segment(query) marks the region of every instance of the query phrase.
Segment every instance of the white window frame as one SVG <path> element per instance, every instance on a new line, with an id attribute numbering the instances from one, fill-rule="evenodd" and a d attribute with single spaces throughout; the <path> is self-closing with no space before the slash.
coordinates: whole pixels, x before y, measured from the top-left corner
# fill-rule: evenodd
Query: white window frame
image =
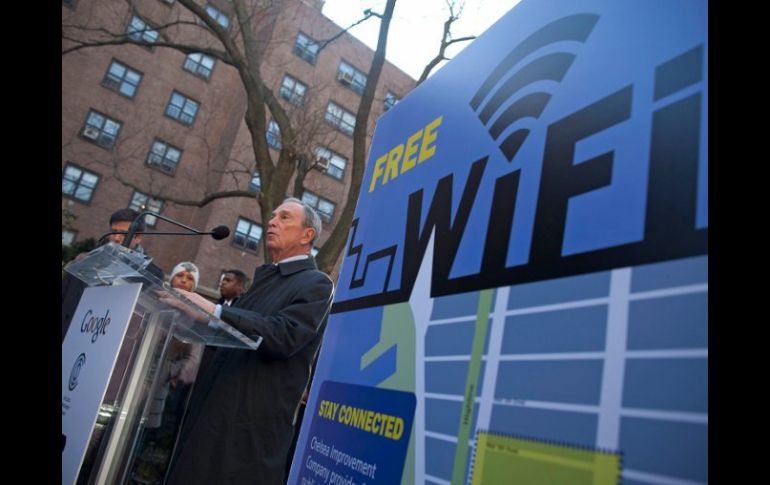
<path id="1" fill-rule="evenodd" d="M 340 131 L 348 135 L 352 136 L 355 128 L 355 115 L 332 101 L 329 101 L 325 115 L 325 119 Z"/>
<path id="2" fill-rule="evenodd" d="M 211 77 L 215 63 L 215 59 L 212 57 L 202 53 L 190 53 L 185 59 L 183 65 L 183 69 L 187 70 L 195 75 L 204 79 L 209 80 Z"/>
<path id="3" fill-rule="evenodd" d="M 90 204 L 101 177 L 98 173 L 92 172 L 72 163 L 67 163 L 62 174 L 62 195 L 67 198 L 72 199 L 85 204 Z"/>
<path id="4" fill-rule="evenodd" d="M 152 143 L 146 161 L 147 165 L 158 169 L 167 174 L 174 175 L 178 165 L 181 160 L 182 150 L 168 143 L 161 139 L 155 138 Z"/>
<path id="5" fill-rule="evenodd" d="M 137 15 L 133 15 L 127 27 L 126 34 L 130 39 L 137 42 L 141 41 L 152 44 L 158 40 L 159 35 L 158 31 L 150 28 L 150 24 Z"/>
<path id="6" fill-rule="evenodd" d="M 159 213 L 162 211 L 165 202 L 161 199 L 153 198 L 142 192 L 135 190 L 134 191 L 129 202 L 129 208 L 133 209 L 140 213 L 145 210 L 150 210 Z M 144 217 L 145 224 L 149 227 L 154 227 L 157 223 L 157 217 L 149 214 Z"/>
<path id="7" fill-rule="evenodd" d="M 105 87 L 126 97 L 133 99 L 137 92 L 143 76 L 141 72 L 113 58 L 101 83 Z"/>
<path id="8" fill-rule="evenodd" d="M 233 245 L 248 251 L 257 251 L 263 235 L 263 229 L 260 224 L 245 218 L 239 216 L 232 240 Z M 244 226 L 246 226 L 246 232 L 243 231 Z"/>
<path id="9" fill-rule="evenodd" d="M 172 93 L 165 110 L 165 115 L 174 120 L 186 126 L 191 126 L 195 120 L 200 107 L 200 103 L 178 91 L 174 90 Z M 175 98 L 182 101 L 181 105 L 174 104 Z M 190 107 L 194 107 L 194 112 L 190 113 Z M 173 109 L 178 114 L 173 114 Z"/>

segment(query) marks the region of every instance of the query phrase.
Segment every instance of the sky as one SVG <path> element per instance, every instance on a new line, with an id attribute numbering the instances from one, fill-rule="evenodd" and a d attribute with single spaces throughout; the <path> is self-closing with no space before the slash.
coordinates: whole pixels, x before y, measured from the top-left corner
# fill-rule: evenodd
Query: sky
<path id="1" fill-rule="evenodd" d="M 445 0 L 398 0 L 390 27 L 386 58 L 415 79 L 419 78 L 426 64 L 435 57 L 439 49 L 444 23 L 448 17 L 448 10 Z M 461 18 L 453 23 L 451 32 L 454 38 L 481 34 L 521 0 L 466 0 Z M 326 0 L 322 13 L 341 27 L 346 28 L 363 17 L 363 10 L 370 8 L 379 13 L 384 12 L 385 0 Z M 378 18 L 371 18 L 349 32 L 374 50 L 376 46 L 379 27 Z M 459 42 L 448 48 L 447 57 L 452 58 L 471 42 Z M 444 63 L 431 71 L 432 76 Z"/>

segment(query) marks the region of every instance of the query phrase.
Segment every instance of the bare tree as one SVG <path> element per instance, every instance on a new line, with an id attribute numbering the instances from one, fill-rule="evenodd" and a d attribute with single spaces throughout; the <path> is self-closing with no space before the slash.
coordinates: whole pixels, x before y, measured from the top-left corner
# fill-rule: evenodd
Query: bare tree
<path id="1" fill-rule="evenodd" d="M 85 25 L 62 21 L 63 56 L 86 49 L 115 45 L 133 44 L 147 47 L 173 49 L 185 54 L 202 53 L 219 60 L 235 69 L 246 94 L 246 106 L 244 120 L 249 132 L 256 171 L 244 166 L 240 169 L 261 174 L 261 189 L 256 196 L 263 223 L 269 220 L 273 210 L 287 194 L 291 179 L 296 175 L 293 193 L 299 195 L 305 177 L 315 162 L 312 146 L 314 137 L 323 135 L 318 115 L 285 107 L 266 83 L 261 72 L 266 45 L 265 31 L 277 15 L 282 1 L 231 0 L 235 24 L 226 29 L 207 13 L 206 8 L 193 0 L 176 0 L 183 9 L 178 17 L 164 24 L 133 29 L 130 33 L 110 29 L 110 25 L 100 25 L 98 20 L 90 19 Z M 340 219 L 316 258 L 321 269 L 330 273 L 344 245 L 363 178 L 367 138 L 367 127 L 376 88 L 384 63 L 388 32 L 396 0 L 388 0 L 383 14 L 367 12 L 363 20 L 375 16 L 381 19 L 378 43 L 367 77 L 367 81 L 358 109 L 353 137 L 352 182 Z M 181 205 L 202 207 L 215 200 L 226 197 L 255 197 L 254 193 L 244 190 L 218 190 L 219 186 L 192 199 L 169 196 L 159 192 L 151 194 Z M 276 160 L 271 157 L 267 135 L 268 114 L 274 119 L 280 130 L 281 147 Z M 134 0 L 126 0 L 129 9 L 141 16 L 140 8 L 154 8 Z M 117 179 L 128 186 L 133 184 L 118 173 Z M 265 249 L 264 259 L 269 262 L 269 255 Z M 145 34 L 158 35 L 149 40 Z M 327 45 L 331 38 L 320 45 Z"/>
<path id="2" fill-rule="evenodd" d="M 417 82 L 418 85 L 425 81 L 430 73 L 441 61 L 450 59 L 446 55 L 446 49 L 453 44 L 473 40 L 477 36 L 466 36 L 454 39 L 452 38 L 451 27 L 454 22 L 459 19 L 462 14 L 465 4 L 464 0 L 459 2 L 452 0 L 445 0 L 447 7 L 449 11 L 449 15 L 443 26 L 443 33 L 438 53 L 425 67 L 420 77 Z"/>

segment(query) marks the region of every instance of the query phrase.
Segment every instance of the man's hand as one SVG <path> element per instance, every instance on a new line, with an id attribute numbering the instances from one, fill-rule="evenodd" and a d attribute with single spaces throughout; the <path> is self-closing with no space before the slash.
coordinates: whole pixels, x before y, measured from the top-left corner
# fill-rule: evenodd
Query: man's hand
<path id="1" fill-rule="evenodd" d="M 176 298 L 166 291 L 158 292 L 159 301 L 163 302 L 171 307 L 178 309 L 192 318 L 198 321 L 205 322 L 209 319 L 198 312 L 193 308 Z M 198 294 L 179 289 L 174 290 L 189 300 L 198 307 L 208 313 L 212 313 L 215 309 L 215 305 Z"/>
<path id="2" fill-rule="evenodd" d="M 196 305 L 203 310 L 208 313 L 213 313 L 216 305 L 199 294 L 181 289 L 176 289 L 177 292 L 194 303 Z"/>

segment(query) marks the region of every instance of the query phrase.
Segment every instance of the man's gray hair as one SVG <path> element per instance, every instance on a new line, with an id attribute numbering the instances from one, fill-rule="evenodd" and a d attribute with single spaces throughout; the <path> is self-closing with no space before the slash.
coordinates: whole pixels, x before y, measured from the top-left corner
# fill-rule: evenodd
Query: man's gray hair
<path id="1" fill-rule="evenodd" d="M 320 217 L 314 208 L 304 201 L 293 197 L 284 199 L 283 203 L 293 202 L 302 205 L 304 209 L 304 215 L 305 215 L 303 223 L 305 228 L 306 227 L 314 229 L 315 234 L 313 239 L 311 242 L 311 249 L 313 248 L 320 237 L 322 229 L 322 222 Z"/>

